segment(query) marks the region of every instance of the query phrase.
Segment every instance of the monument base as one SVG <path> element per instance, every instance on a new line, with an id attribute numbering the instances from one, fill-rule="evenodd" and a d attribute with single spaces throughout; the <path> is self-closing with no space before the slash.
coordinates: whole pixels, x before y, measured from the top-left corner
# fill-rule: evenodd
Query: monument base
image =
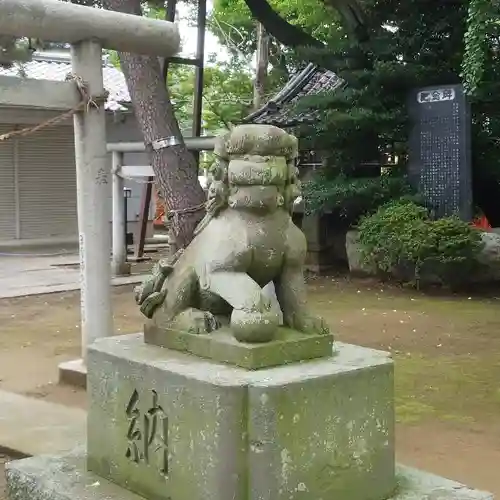
<path id="1" fill-rule="evenodd" d="M 62 384 L 85 389 L 87 382 L 87 368 L 82 358 L 69 361 L 60 363 L 58 367 L 59 371 L 59 383 Z"/>
<path id="2" fill-rule="evenodd" d="M 6 466 L 7 489 L 9 500 L 144 500 L 143 498 L 116 485 L 88 471 L 87 472 L 85 450 L 79 449 L 65 456 L 40 456 L 12 462 Z M 398 465 L 397 470 L 398 486 L 395 495 L 388 499 L 379 500 L 427 500 L 433 498 L 441 500 L 494 500 L 493 494 L 486 492 L 470 489 L 462 484 L 414 469 Z M 176 500 L 175 491 L 171 499 Z"/>
<path id="3" fill-rule="evenodd" d="M 116 277 L 123 276 L 130 276 L 131 272 L 131 263 L 129 262 L 120 262 L 112 261 L 111 265 L 112 275 Z"/>

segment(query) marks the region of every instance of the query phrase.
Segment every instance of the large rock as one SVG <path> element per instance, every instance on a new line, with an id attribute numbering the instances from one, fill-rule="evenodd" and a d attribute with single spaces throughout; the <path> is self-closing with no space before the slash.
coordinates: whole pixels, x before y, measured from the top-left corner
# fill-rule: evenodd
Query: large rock
<path id="1" fill-rule="evenodd" d="M 480 277 L 482 281 L 500 281 L 500 234 L 493 232 L 482 232 L 481 236 L 484 244 L 484 247 L 481 252 L 479 260 L 486 268 Z"/>
<path id="2" fill-rule="evenodd" d="M 347 232 L 345 245 L 349 271 L 354 274 L 369 275 L 377 275 L 377 270 L 375 266 L 365 263 L 362 254 L 362 248 L 359 239 L 359 231 L 355 230 L 351 230 Z"/>

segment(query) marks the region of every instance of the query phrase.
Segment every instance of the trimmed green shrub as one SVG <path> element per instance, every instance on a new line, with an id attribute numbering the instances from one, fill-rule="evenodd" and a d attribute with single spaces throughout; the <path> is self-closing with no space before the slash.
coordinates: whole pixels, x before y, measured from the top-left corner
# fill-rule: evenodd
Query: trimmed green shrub
<path id="1" fill-rule="evenodd" d="M 436 282 L 453 287 L 459 286 L 469 281 L 471 273 L 477 272 L 480 267 L 478 257 L 483 245 L 479 231 L 457 217 L 448 217 L 435 220 L 430 219 L 427 209 L 410 201 L 398 200 L 387 204 L 379 208 L 376 213 L 363 218 L 358 226 L 360 243 L 364 260 L 379 270 L 399 277 L 406 281 L 413 283 L 418 287 L 427 281 Z"/>

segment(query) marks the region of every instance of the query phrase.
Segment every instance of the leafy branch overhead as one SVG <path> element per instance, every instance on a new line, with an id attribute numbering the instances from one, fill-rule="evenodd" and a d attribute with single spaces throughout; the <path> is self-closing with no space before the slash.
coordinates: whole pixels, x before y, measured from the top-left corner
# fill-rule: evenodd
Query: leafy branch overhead
<path id="1" fill-rule="evenodd" d="M 496 0 L 470 0 L 468 12 L 467 25 L 467 30 L 464 38 L 465 44 L 465 48 L 461 75 L 468 93 L 474 94 L 481 83 L 484 73 L 489 51 L 493 50 L 493 44 L 498 45 L 498 37 L 495 42 L 492 37 L 495 26 L 498 30 L 498 24 L 500 21 L 500 3 Z"/>

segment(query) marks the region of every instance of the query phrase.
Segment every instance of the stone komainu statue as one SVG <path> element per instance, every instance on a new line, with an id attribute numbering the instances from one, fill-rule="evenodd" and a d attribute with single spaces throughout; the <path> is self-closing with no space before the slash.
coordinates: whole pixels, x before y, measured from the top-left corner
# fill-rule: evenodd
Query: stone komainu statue
<path id="1" fill-rule="evenodd" d="M 296 163 L 297 153 L 297 139 L 277 127 L 262 125 L 243 125 L 236 127 L 218 139 L 215 149 L 217 160 L 208 195 L 206 216 L 197 227 L 194 238 L 186 248 L 180 251 L 169 261 L 162 261 L 157 264 L 152 274 L 136 291 L 136 299 L 144 315 L 151 319 L 155 327 L 168 333 L 168 329 L 182 330 L 193 333 L 208 334 L 220 327 L 228 325 L 237 340 L 247 342 L 267 342 L 273 339 L 280 322 L 280 308 L 284 325 L 304 333 L 329 333 L 322 319 L 310 315 L 306 306 L 303 267 L 306 254 L 306 240 L 300 229 L 292 222 L 291 213 L 294 201 L 299 194 Z M 274 283 L 278 305 L 262 288 Z"/>

